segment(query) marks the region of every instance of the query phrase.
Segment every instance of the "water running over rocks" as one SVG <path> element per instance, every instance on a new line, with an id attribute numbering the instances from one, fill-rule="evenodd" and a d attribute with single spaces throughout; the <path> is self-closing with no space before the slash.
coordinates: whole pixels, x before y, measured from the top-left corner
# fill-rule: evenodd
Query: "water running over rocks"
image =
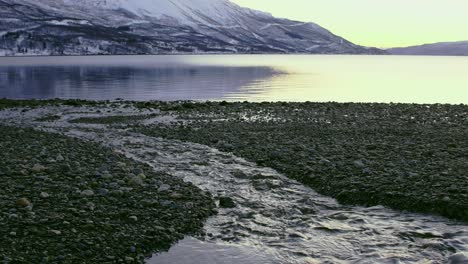
<path id="1" fill-rule="evenodd" d="M 162 171 L 191 182 L 203 190 L 209 191 L 223 203 L 230 206 L 220 206 L 218 214 L 207 221 L 204 236 L 196 238 L 186 238 L 168 252 L 153 256 L 147 263 L 337 263 L 468 263 L 468 229 L 466 224 L 452 221 L 441 217 L 401 212 L 378 206 L 369 208 L 341 205 L 333 199 L 318 194 L 311 189 L 269 168 L 262 167 L 230 154 L 202 145 L 150 137 L 128 131 L 125 126 L 112 126 L 67 122 L 76 118 L 109 115 L 108 109 L 61 107 L 46 107 L 30 110 L 24 113 L 19 110 L 4 110 L 1 115 L 2 123 L 30 126 L 98 142 L 137 160 L 151 165 L 155 170 Z M 52 122 L 38 122 L 36 118 L 54 114 L 58 112 L 62 113 L 61 118 Z M 125 115 L 143 114 L 131 108 L 119 108 L 120 114 Z M 165 117 L 160 119 L 152 117 L 151 122 L 170 122 L 173 118 Z M 172 186 L 160 186 L 166 190 Z"/>

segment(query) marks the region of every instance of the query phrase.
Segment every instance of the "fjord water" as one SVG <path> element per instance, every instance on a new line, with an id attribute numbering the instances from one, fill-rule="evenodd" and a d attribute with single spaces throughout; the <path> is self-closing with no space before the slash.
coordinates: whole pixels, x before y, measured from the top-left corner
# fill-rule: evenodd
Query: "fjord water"
<path id="1" fill-rule="evenodd" d="M 128 100 L 212 100 L 245 101 L 307 101 L 431 103 L 468 103 L 468 57 L 379 56 L 264 55 L 174 55 L 172 56 L 116 56 L 0 58 L 0 97 L 20 99 L 33 98 L 66 98 L 99 100 L 120 98 Z"/>

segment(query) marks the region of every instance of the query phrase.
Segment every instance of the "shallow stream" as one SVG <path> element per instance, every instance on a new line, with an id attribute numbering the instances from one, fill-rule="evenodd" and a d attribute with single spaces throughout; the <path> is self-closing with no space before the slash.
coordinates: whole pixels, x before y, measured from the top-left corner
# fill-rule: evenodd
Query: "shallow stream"
<path id="1" fill-rule="evenodd" d="M 167 253 L 158 254 L 147 260 L 149 264 L 222 263 L 292 263 L 468 263 L 468 226 L 464 223 L 452 221 L 442 217 L 402 212 L 378 206 L 369 208 L 341 205 L 333 199 L 318 194 L 313 190 L 269 168 L 262 167 L 230 154 L 202 145 L 150 137 L 130 132 L 124 128 L 85 124 L 70 124 L 69 120 L 79 117 L 96 116 L 96 108 L 48 107 L 28 111 L 23 113 L 19 110 L 7 110 L 0 113 L 0 123 L 35 127 L 101 143 L 168 174 L 191 182 L 203 190 L 209 191 L 216 197 L 230 197 L 236 204 L 235 208 L 219 208 L 219 213 L 209 219 L 205 225 L 206 236 L 200 237 L 188 237 L 177 244 Z M 37 122 L 36 118 L 61 112 L 61 119 L 54 122 Z M 142 114 L 136 110 L 122 108 L 120 114 L 129 115 Z M 152 119 L 152 123 L 171 121 L 170 117 Z M 101 115 L 109 115 L 106 109 L 101 109 Z"/>

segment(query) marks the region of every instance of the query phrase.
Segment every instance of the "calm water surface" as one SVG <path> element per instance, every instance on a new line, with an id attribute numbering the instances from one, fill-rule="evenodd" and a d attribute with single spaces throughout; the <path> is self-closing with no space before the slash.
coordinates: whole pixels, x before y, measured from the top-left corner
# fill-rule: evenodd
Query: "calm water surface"
<path id="1" fill-rule="evenodd" d="M 0 97 L 14 98 L 18 99 L 35 98 L 125 99 L 130 100 L 217 100 L 278 101 L 328 101 L 351 102 L 393 102 L 416 103 L 468 103 L 468 57 L 368 56 L 271 55 L 201 55 L 199 56 L 106 56 L 84 57 L 46 57 L 0 58 Z"/>

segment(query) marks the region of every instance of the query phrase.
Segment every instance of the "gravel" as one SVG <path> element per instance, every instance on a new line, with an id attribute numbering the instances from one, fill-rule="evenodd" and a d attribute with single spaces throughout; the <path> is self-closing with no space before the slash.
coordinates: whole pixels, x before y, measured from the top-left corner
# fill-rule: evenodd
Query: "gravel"
<path id="1" fill-rule="evenodd" d="M 161 104 L 173 115 L 177 115 L 182 122 L 134 127 L 135 131 L 148 135 L 205 144 L 275 169 L 313 188 L 320 193 L 334 197 L 343 203 L 369 206 L 382 205 L 407 211 L 439 214 L 447 217 L 468 221 L 468 209 L 468 105 L 369 104 L 347 103 L 236 103 L 219 102 L 194 103 L 183 103 Z M 145 103 L 144 107 L 161 107 L 156 103 Z"/>
<path id="2" fill-rule="evenodd" d="M 5 126 L 0 126 L 0 234 L 0 263 L 7 263 L 143 263 L 145 258 L 156 252 L 166 250 L 174 243 L 188 234 L 195 235 L 201 231 L 204 221 L 214 212 L 215 204 L 210 195 L 179 179 L 160 172 L 156 172 L 147 165 L 136 162 L 108 149 L 95 144 L 54 134 Z M 179 194 L 175 196 L 168 192 L 158 192 L 158 188 L 161 183 L 171 186 L 171 191 L 175 191 Z M 96 175 L 109 175 L 100 177 Z"/>

